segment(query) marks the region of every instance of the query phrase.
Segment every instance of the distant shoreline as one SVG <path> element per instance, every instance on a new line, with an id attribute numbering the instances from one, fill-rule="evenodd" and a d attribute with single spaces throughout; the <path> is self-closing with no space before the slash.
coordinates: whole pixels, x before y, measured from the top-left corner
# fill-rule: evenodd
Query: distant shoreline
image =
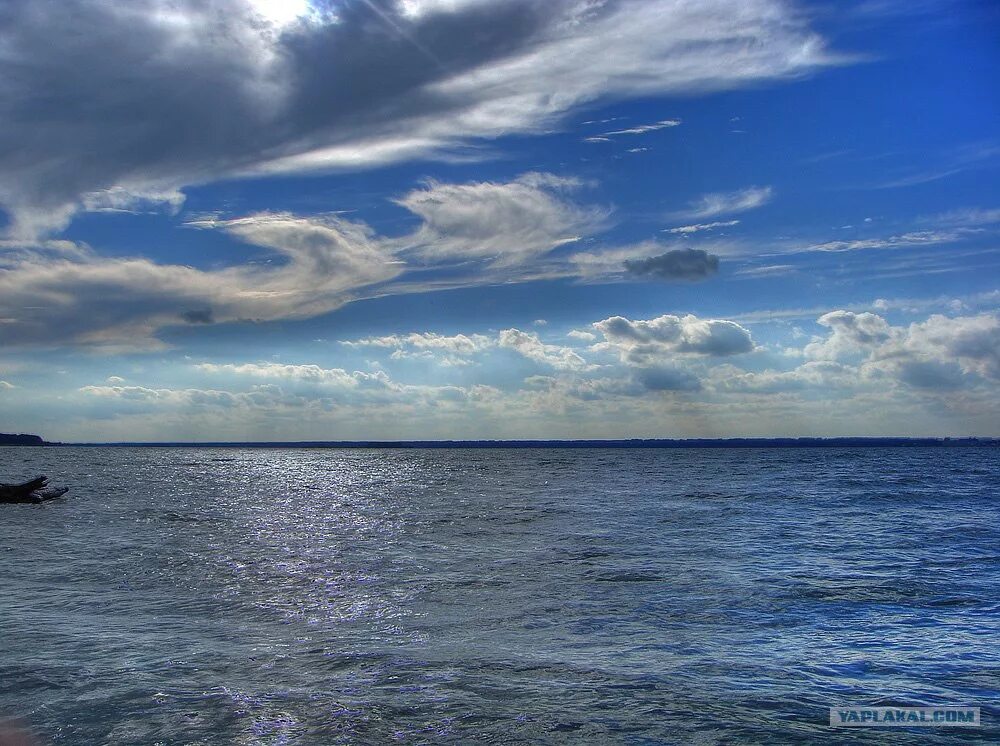
<path id="1" fill-rule="evenodd" d="M 39 439 L 30 443 L 9 443 L 0 438 L 0 445 L 60 447 L 162 448 L 345 449 L 539 449 L 548 448 L 571 449 L 596 449 L 655 448 L 659 449 L 702 448 L 821 448 L 950 447 L 1000 447 L 1000 438 L 972 437 L 951 438 L 863 437 L 843 437 L 821 438 L 801 438 L 638 439 L 468 440 L 341 441 L 258 441 L 244 442 L 228 441 L 194 442 L 175 441 L 167 442 L 105 442 L 51 443 Z"/>

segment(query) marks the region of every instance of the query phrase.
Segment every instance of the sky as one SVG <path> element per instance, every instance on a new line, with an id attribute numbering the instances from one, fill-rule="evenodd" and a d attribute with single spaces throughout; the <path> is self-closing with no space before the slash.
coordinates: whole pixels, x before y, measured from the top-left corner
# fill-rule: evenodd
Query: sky
<path id="1" fill-rule="evenodd" d="M 900 1 L 658 0 L 7 0 L 0 12 L 0 429 L 67 441 L 277 440 L 898 435 L 913 436 L 1000 435 L 1000 8 L 994 2 Z"/>

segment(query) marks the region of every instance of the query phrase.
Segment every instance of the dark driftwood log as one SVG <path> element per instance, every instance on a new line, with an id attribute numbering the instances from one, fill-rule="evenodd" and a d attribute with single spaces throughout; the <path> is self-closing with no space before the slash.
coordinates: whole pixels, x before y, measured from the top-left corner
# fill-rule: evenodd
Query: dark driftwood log
<path id="1" fill-rule="evenodd" d="M 20 484 L 0 484 L 0 503 L 38 503 L 58 497 L 66 493 L 69 488 L 48 488 L 48 479 L 42 475 L 36 478 Z"/>

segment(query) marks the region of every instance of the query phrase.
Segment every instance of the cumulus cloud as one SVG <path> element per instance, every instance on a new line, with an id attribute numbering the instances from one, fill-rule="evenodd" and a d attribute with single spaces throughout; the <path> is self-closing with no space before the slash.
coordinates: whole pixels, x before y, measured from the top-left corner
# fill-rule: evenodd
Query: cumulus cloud
<path id="1" fill-rule="evenodd" d="M 803 350 L 808 358 L 832 360 L 866 352 L 888 341 L 894 332 L 883 317 L 869 312 L 859 313 L 843 310 L 837 310 L 820 316 L 817 323 L 830 329 L 831 333 L 826 338 L 809 343 Z"/>
<path id="2" fill-rule="evenodd" d="M 681 249 L 668 251 L 660 255 L 646 258 L 625 260 L 624 266 L 628 274 L 639 277 L 647 277 L 663 280 L 698 280 L 707 278 L 718 271 L 719 258 L 701 249 Z"/>
<path id="3" fill-rule="evenodd" d="M 935 314 L 924 321 L 911 324 L 902 343 L 905 351 L 919 358 L 929 358 L 958 364 L 965 373 L 973 373 L 991 380 L 1000 380 L 1000 318 L 995 314 L 982 314 L 974 316 L 951 317 Z"/>
<path id="4" fill-rule="evenodd" d="M 574 350 L 568 347 L 543 343 L 536 333 L 531 333 L 512 328 L 501 331 L 498 340 L 499 347 L 510 349 L 531 360 L 559 370 L 587 370 L 597 367 L 590 364 Z"/>
<path id="5" fill-rule="evenodd" d="M 688 355 L 714 357 L 723 357 L 749 352 L 755 348 L 749 331 L 735 322 L 726 320 L 702 319 L 690 314 L 685 316 L 665 315 L 647 320 L 631 320 L 621 316 L 615 316 L 594 323 L 593 327 L 604 336 L 604 341 L 594 345 L 594 349 L 615 351 L 624 363 L 640 366 L 651 366 L 660 361 Z"/>
<path id="6" fill-rule="evenodd" d="M 770 186 L 752 186 L 742 189 L 729 192 L 719 192 L 705 194 L 690 204 L 689 208 L 680 212 L 677 216 L 698 219 L 748 211 L 761 207 L 771 201 L 774 192 Z"/>
<path id="7" fill-rule="evenodd" d="M 23 237 L 62 227 L 86 201 L 115 204 L 114 189 L 133 195 L 175 195 L 184 187 L 236 175 L 362 168 L 401 160 L 457 152 L 475 143 L 509 134 L 541 132 L 559 125 L 567 111 L 599 99 L 713 91 L 799 75 L 843 60 L 829 53 L 801 15 L 777 0 L 713 0 L 697 3 L 657 3 L 623 0 L 584 4 L 574 0 L 489 2 L 432 0 L 349 2 L 296 19 L 301 3 L 277 16 L 251 0 L 135 0 L 126 4 L 100 0 L 68 0 L 59 4 L 14 0 L 3 5 L 0 140 L 10 146 L 0 150 L 0 203 L 12 216 L 11 232 Z"/>
<path id="8" fill-rule="evenodd" d="M 892 326 L 881 316 L 868 312 L 861 313 L 840 310 L 822 315 L 817 322 L 831 330 L 825 338 L 816 338 L 804 347 L 806 357 L 816 360 L 853 360 L 859 367 L 860 374 L 869 378 L 891 378 L 914 387 L 948 389 L 969 383 L 969 379 L 1000 380 L 1000 318 L 994 314 L 952 317 L 935 314 L 923 321 L 904 326 Z"/>

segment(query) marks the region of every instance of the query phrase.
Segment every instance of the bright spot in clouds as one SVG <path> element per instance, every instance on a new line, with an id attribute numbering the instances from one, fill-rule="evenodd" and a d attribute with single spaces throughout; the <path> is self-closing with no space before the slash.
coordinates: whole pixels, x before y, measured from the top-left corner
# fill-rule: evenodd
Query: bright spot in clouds
<path id="1" fill-rule="evenodd" d="M 309 12 L 310 8 L 310 0 L 249 0 L 252 7 L 260 16 L 277 26 L 284 26 L 292 23 Z"/>

